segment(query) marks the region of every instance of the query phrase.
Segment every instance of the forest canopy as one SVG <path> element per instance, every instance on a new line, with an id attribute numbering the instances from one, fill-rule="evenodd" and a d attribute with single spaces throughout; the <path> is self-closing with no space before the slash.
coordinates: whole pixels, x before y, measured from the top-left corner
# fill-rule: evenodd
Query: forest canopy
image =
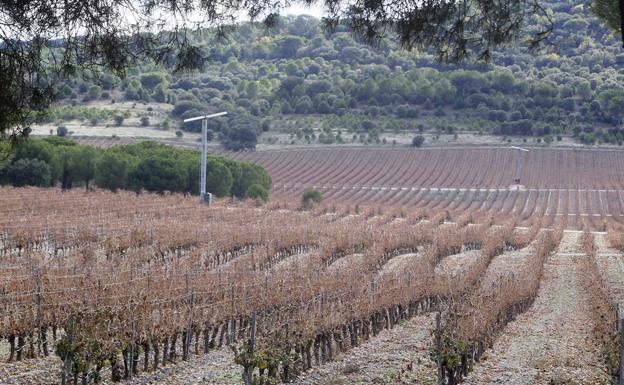
<path id="1" fill-rule="evenodd" d="M 59 79 L 69 79 L 85 68 L 97 74 L 102 70 L 109 70 L 115 75 L 123 78 L 129 68 L 144 60 L 171 68 L 174 72 L 201 68 L 213 59 L 213 53 L 197 35 L 209 31 L 215 38 L 224 38 L 243 14 L 254 21 L 263 19 L 265 26 L 273 27 L 280 24 L 279 12 L 292 3 L 288 1 L 227 2 L 203 1 L 142 0 L 135 2 L 112 0 L 105 2 L 85 2 L 81 0 L 71 0 L 63 2 L 1 2 L 0 9 L 0 86 L 0 139 L 15 141 L 29 133 L 28 124 L 40 112 L 45 110 L 54 96 L 54 86 Z M 329 0 L 322 3 L 311 0 L 305 0 L 298 3 L 315 4 L 324 10 L 323 30 L 330 34 L 345 29 L 367 42 L 382 47 L 388 38 L 402 48 L 425 48 L 437 59 L 444 62 L 460 62 L 467 58 L 490 60 L 497 48 L 509 43 L 532 48 L 549 39 L 552 31 L 559 27 L 556 10 L 537 0 L 472 1 L 434 0 L 425 2 L 399 1 L 375 2 L 360 0 L 347 1 Z M 279 57 L 290 58 L 297 55 L 301 43 L 296 34 L 280 39 L 277 50 Z M 160 100 L 165 100 L 163 87 L 158 89 L 158 76 L 146 76 L 139 84 Z M 583 22 L 591 26 L 592 20 L 582 16 L 578 26 L 580 38 L 588 37 L 589 30 L 583 30 Z M 309 110 L 309 100 L 302 100 L 289 107 L 301 112 Z M 348 50 L 343 54 L 359 62 L 358 52 Z M 580 6 L 572 3 L 554 3 L 557 8 Z M 98 96 L 98 90 L 92 86 L 89 90 L 92 97 Z M 138 89 L 129 89 L 128 94 L 142 96 Z M 254 44 L 260 40 L 246 40 Z"/>
<path id="2" fill-rule="evenodd" d="M 121 79 L 106 71 L 98 78 L 86 70 L 84 77 L 61 81 L 56 89 L 57 103 L 68 105 L 92 101 L 92 87 L 103 87 L 98 100 L 111 102 L 114 97 L 145 103 L 167 103 L 172 105 L 171 120 L 177 121 L 209 111 L 229 111 L 228 116 L 209 120 L 209 138 L 217 138 L 227 149 L 238 150 L 256 147 L 257 136 L 272 128 L 287 128 L 298 139 L 323 143 L 341 143 L 365 136 L 365 141 L 379 141 L 383 132 L 435 130 L 447 134 L 468 130 L 487 134 L 536 136 L 548 141 L 570 134 L 586 144 L 596 142 L 623 143 L 624 133 L 619 127 L 624 114 L 624 92 L 621 87 L 623 76 L 615 69 L 624 63 L 624 56 L 615 35 L 592 16 L 587 7 L 569 2 L 551 2 L 546 4 L 553 14 L 551 18 L 557 28 L 550 37 L 556 49 L 535 54 L 524 48 L 510 48 L 493 52 L 489 63 L 465 63 L 460 66 L 440 63 L 433 52 L 425 50 L 406 50 L 390 35 L 372 46 L 354 36 L 347 25 L 340 25 L 328 33 L 319 20 L 308 16 L 279 18 L 270 30 L 258 23 L 243 23 L 224 42 L 207 32 L 196 35 L 194 42 L 211 58 L 202 71 L 177 74 L 173 66 L 163 67 L 146 60 L 129 70 L 126 78 Z M 69 108 L 41 116 L 38 121 L 49 122 L 62 121 Z M 548 20 L 535 15 L 532 20 L 536 30 L 547 24 Z M 197 132 L 201 126 L 196 122 L 181 126 L 183 130 Z M 301 121 L 301 117 L 310 122 L 289 128 L 293 120 Z M 311 130 L 312 125 L 325 130 L 319 135 Z M 83 110 L 77 117 L 90 118 Z"/>

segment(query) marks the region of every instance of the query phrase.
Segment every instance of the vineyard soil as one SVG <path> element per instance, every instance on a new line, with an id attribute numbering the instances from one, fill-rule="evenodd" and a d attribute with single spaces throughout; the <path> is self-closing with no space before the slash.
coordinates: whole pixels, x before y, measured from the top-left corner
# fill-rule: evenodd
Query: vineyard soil
<path id="1" fill-rule="evenodd" d="M 358 385 L 389 384 L 418 384 L 435 383 L 436 371 L 435 365 L 428 356 L 431 346 L 431 336 L 433 332 L 435 319 L 434 314 L 415 317 L 389 330 L 385 330 L 376 337 L 342 355 L 335 361 L 311 370 L 295 382 L 300 385 L 338 385 L 349 384 Z"/>
<path id="2" fill-rule="evenodd" d="M 497 339 L 492 349 L 486 352 L 471 374 L 466 378 L 465 383 L 473 385 L 482 384 L 564 384 L 568 383 L 583 384 L 609 384 L 610 379 L 600 357 L 599 347 L 595 345 L 592 336 L 592 320 L 589 314 L 592 310 L 589 300 L 580 283 L 578 267 L 578 259 L 584 257 L 578 251 L 579 232 L 566 232 L 558 250 L 546 260 L 540 288 L 536 300 L 531 308 L 508 325 Z"/>

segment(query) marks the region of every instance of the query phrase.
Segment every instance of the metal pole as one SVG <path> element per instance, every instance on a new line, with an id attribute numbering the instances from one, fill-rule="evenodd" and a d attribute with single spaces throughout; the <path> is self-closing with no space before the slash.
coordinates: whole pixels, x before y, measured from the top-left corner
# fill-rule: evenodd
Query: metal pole
<path id="1" fill-rule="evenodd" d="M 191 117 L 193 118 L 184 119 L 184 123 L 192 122 L 200 120 L 202 121 L 201 142 L 201 155 L 200 178 L 200 184 L 199 188 L 200 196 L 200 204 L 206 203 L 210 204 L 212 199 L 212 195 L 210 193 L 206 194 L 206 173 L 207 151 L 207 123 L 209 118 L 212 118 L 227 115 L 227 112 L 220 112 L 214 114 L 201 116 Z"/>
<path id="2" fill-rule="evenodd" d="M 202 122 L 202 143 L 201 158 L 200 181 L 200 204 L 206 203 L 206 182 L 207 144 L 207 127 L 208 119 L 203 117 Z"/>

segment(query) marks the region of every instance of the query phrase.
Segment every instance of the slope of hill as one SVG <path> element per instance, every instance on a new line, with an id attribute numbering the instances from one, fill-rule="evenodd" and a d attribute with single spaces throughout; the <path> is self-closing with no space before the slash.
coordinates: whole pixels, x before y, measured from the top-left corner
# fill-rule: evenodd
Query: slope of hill
<path id="1" fill-rule="evenodd" d="M 389 145 L 418 133 L 427 133 L 427 142 L 439 140 L 441 135 L 459 136 L 492 134 L 504 136 L 520 135 L 530 142 L 565 141 L 567 137 L 586 144 L 601 142 L 622 144 L 624 132 L 618 129 L 624 110 L 624 92 L 621 88 L 622 72 L 619 68 L 624 59 L 615 37 L 590 15 L 584 4 L 570 1 L 548 1 L 555 29 L 544 49 L 534 55 L 522 47 L 494 52 L 491 63 L 469 63 L 461 67 L 439 64 L 429 53 L 401 50 L 390 35 L 374 47 L 360 43 L 341 25 L 332 33 L 323 30 L 316 19 L 306 16 L 284 18 L 270 31 L 260 25 L 244 23 L 224 40 L 217 40 L 209 30 L 193 37 L 203 44 L 207 62 L 204 71 L 177 75 L 172 68 L 162 68 L 146 63 L 130 70 L 126 78 L 120 79 L 109 73 L 85 73 L 85 78 L 70 79 L 60 84 L 58 104 L 42 122 L 47 126 L 35 132 L 47 134 L 51 127 L 73 120 L 75 133 L 89 134 L 87 127 L 104 127 L 95 134 L 102 137 L 110 126 L 145 126 L 164 130 L 171 138 L 177 129 L 196 132 L 199 124 L 181 126 L 181 119 L 207 111 L 227 110 L 230 116 L 209 122 L 211 131 L 229 149 L 255 147 L 257 134 L 263 143 L 286 144 L 376 143 Z M 528 22 L 531 31 L 544 25 L 547 21 L 537 18 Z M 116 114 L 126 119 L 114 120 Z"/>

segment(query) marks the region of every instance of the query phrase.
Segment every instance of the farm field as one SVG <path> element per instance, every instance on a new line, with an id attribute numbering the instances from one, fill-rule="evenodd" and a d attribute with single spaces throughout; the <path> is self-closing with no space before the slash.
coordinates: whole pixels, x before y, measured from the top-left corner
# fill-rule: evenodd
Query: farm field
<path id="1" fill-rule="evenodd" d="M 298 199 L 305 189 L 313 188 L 320 191 L 326 201 L 356 205 L 378 204 L 387 207 L 416 207 L 428 209 L 518 216 L 523 222 L 536 215 L 552 218 L 564 216 L 569 229 L 579 229 L 584 221 L 595 229 L 604 230 L 609 222 L 623 223 L 624 217 L 624 152 L 613 150 L 594 150 L 563 148 L 531 148 L 527 153 L 505 147 L 449 147 L 443 148 L 402 148 L 390 149 L 356 148 L 313 149 L 225 153 L 233 158 L 247 160 L 265 167 L 273 178 L 272 196 L 276 199 Z M 520 185 L 514 183 L 516 161 L 520 162 Z"/>
<path id="2" fill-rule="evenodd" d="M 155 384 L 242 384 L 252 376 L 260 383 L 334 384 L 431 383 L 440 375 L 449 383 L 489 384 L 501 382 L 550 384 L 565 379 L 607 384 L 614 377 L 609 358 L 617 357 L 616 306 L 622 299 L 622 226 L 609 222 L 607 232 L 590 232 L 590 221 L 581 221 L 582 230 L 567 230 L 566 216 L 536 215 L 523 219 L 519 211 L 502 215 L 416 206 L 360 205 L 331 201 L 302 212 L 299 201 L 279 199 L 257 208 L 254 203 L 217 200 L 213 206 L 199 206 L 194 196 L 27 188 L 1 188 L 0 211 L 0 384 L 104 383 Z"/>

